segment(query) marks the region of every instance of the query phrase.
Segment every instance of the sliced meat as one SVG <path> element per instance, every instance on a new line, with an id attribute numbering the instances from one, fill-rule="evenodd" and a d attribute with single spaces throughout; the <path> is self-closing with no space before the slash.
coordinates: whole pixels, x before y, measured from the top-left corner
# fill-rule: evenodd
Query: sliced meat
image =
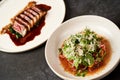
<path id="1" fill-rule="evenodd" d="M 39 13 L 37 13 L 33 10 L 32 9 L 28 9 L 27 11 L 36 17 L 37 20 L 41 19 L 40 18 Z"/>
<path id="2" fill-rule="evenodd" d="M 15 31 L 19 33 L 20 35 L 25 36 L 27 32 L 27 30 L 24 25 L 20 24 L 19 22 L 15 21 L 12 27 Z"/>
<path id="3" fill-rule="evenodd" d="M 37 14 L 35 16 L 35 12 L 30 9 L 26 10 L 28 12 L 32 15 L 33 15 L 35 20 L 34 21 L 35 24 L 37 21 L 38 20 L 36 16 Z"/>
<path id="4" fill-rule="evenodd" d="M 35 6 L 31 7 L 31 8 L 38 13 L 40 17 L 46 14 L 48 12 L 44 11 L 43 11 L 36 6 Z"/>
<path id="5" fill-rule="evenodd" d="M 16 17 L 15 20 L 19 21 L 21 23 L 26 26 L 26 28 L 30 27 L 30 24 L 28 23 L 29 22 L 24 19 L 25 18 L 18 17 Z"/>
<path id="6" fill-rule="evenodd" d="M 23 38 L 27 33 L 28 32 L 36 25 L 36 23 L 40 21 L 47 13 L 47 11 L 51 9 L 51 7 L 44 4 L 36 4 L 36 1 L 30 1 L 27 6 L 24 6 L 26 7 L 22 10 L 12 18 L 11 19 L 11 23 L 10 23 L 3 28 L 2 29 L 0 32 L 0 34 L 4 34 L 8 32 L 6 31 L 9 31 L 10 26 L 11 27 L 17 32 L 22 35 Z"/>
<path id="7" fill-rule="evenodd" d="M 38 13 L 42 11 L 41 10 L 35 6 L 32 6 L 34 7 L 30 7 Z"/>
<path id="8" fill-rule="evenodd" d="M 24 14 L 20 14 L 21 17 L 30 23 L 32 23 L 32 21 L 29 17 Z M 29 31 L 30 31 L 31 26 L 27 26 Z"/>
<path id="9" fill-rule="evenodd" d="M 40 5 L 36 5 L 36 2 L 31 2 L 23 9 L 25 10 L 23 10 L 12 19 L 13 28 L 16 32 L 20 33 L 23 37 L 26 35 L 27 31 L 30 31 L 38 21 L 40 21 L 41 18 L 46 15 L 46 14 L 49 9 L 44 9 L 43 10 L 41 6 L 40 8 Z M 47 6 L 47 7 L 51 8 L 48 6 Z M 44 7 L 45 8 L 44 6 L 43 9 Z"/>
<path id="10" fill-rule="evenodd" d="M 29 15 L 21 14 L 23 15 L 19 14 L 26 19 L 28 21 L 32 20 L 33 22 L 34 25 L 36 21 L 37 21 L 35 16 L 31 15 Z M 29 27 L 32 28 L 32 26 Z"/>
<path id="11" fill-rule="evenodd" d="M 28 12 L 26 11 L 24 11 L 24 14 L 30 18 L 31 18 L 29 21 L 29 22 L 31 25 L 32 27 L 34 24 L 34 19 L 33 21 L 34 16 Z"/>
<path id="12" fill-rule="evenodd" d="M 27 11 L 24 11 L 24 14 L 29 17 L 32 21 L 33 23 L 31 27 L 32 28 L 37 21 L 37 20 L 36 16 Z"/>

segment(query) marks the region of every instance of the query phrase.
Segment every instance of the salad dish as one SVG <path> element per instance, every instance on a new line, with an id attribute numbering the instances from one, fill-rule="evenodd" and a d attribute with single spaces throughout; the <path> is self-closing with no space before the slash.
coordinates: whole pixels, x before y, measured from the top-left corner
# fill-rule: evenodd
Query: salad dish
<path id="1" fill-rule="evenodd" d="M 118 36 L 120 33 L 120 31 L 118 27 L 111 21 L 103 17 L 94 15 L 82 15 L 84 16 L 79 16 L 66 21 L 59 26 L 53 33 L 48 40 L 45 47 L 45 55 L 46 61 L 53 72 L 61 78 L 65 80 L 99 80 L 104 77 L 111 73 L 116 67 L 119 63 L 120 57 L 120 50 L 119 46 L 120 42 L 120 37 Z"/>
<path id="2" fill-rule="evenodd" d="M 111 47 L 109 43 L 109 41 L 102 37 L 97 34 L 89 29 L 86 28 L 86 29 L 81 32 L 75 34 L 70 36 L 69 38 L 64 41 L 61 47 L 61 48 L 58 49 L 60 54 L 59 53 L 59 58 L 63 67 L 64 67 L 65 71 L 67 71 L 77 76 L 83 76 L 83 77 L 87 75 L 85 74 L 90 74 L 90 73 L 92 74 L 96 72 L 94 71 L 98 71 L 106 65 L 106 62 L 107 64 L 109 60 L 111 55 Z"/>

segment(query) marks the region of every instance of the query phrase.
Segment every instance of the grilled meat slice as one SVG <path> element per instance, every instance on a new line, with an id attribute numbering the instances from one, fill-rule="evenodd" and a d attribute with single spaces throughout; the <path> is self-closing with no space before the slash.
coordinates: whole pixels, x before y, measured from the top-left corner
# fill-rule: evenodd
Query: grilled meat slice
<path id="1" fill-rule="evenodd" d="M 40 5 L 35 3 L 37 2 L 30 2 L 23 11 L 18 14 L 13 18 L 12 19 L 12 24 L 13 26 L 11 27 L 23 37 L 27 34 L 27 31 L 30 31 L 39 20 L 40 22 L 40 19 L 46 15 L 48 10 L 44 9 L 40 8 L 42 7 L 37 7 Z"/>
<path id="2" fill-rule="evenodd" d="M 10 23 L 4 27 L 2 29 L 0 32 L 0 34 L 4 34 L 8 32 L 6 31 L 10 31 L 9 28 L 11 28 L 18 33 L 23 37 L 27 34 L 27 32 L 31 30 L 36 24 L 36 23 L 40 21 L 41 19 L 42 18 L 46 15 L 48 10 L 50 10 L 51 7 L 43 4 L 36 4 L 36 2 L 34 1 L 30 1 L 32 2 L 29 2 L 27 6 L 21 11 L 11 19 L 11 23 Z"/>
<path id="3" fill-rule="evenodd" d="M 12 27 L 15 31 L 19 33 L 20 35 L 25 36 L 25 35 L 27 32 L 26 27 L 25 29 L 25 25 L 22 24 L 16 21 L 15 21 L 13 26 Z"/>

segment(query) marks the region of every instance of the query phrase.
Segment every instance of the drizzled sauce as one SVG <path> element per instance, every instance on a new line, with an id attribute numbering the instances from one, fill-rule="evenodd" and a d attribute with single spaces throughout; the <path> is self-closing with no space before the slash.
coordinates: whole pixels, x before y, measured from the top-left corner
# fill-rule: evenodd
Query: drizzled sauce
<path id="1" fill-rule="evenodd" d="M 14 43 L 16 46 L 20 46 L 23 45 L 32 40 L 37 36 L 40 35 L 42 28 L 45 24 L 45 16 L 40 20 L 39 25 L 35 26 L 28 32 L 27 32 L 26 36 L 18 39 L 17 40 L 16 36 L 9 31 L 7 32 L 9 35 L 11 39 Z M 41 8 L 39 9 L 45 10 L 46 10 L 46 11 L 51 9 L 51 7 L 44 4 L 36 5 Z"/>

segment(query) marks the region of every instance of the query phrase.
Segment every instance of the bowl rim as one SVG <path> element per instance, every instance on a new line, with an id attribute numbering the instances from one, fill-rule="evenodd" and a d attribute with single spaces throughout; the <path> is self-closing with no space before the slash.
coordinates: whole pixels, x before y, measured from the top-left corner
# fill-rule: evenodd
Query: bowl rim
<path id="1" fill-rule="evenodd" d="M 50 68 L 55 74 L 61 78 L 68 80 L 73 80 L 60 74 L 56 72 L 50 64 L 47 58 L 47 50 L 49 43 L 49 41 L 51 37 L 52 36 L 56 33 L 58 29 L 62 27 L 62 25 L 64 25 L 70 21 L 71 21 L 78 18 L 85 17 L 96 17 L 107 20 L 109 22 L 115 25 L 114 26 L 114 27 L 119 30 L 120 30 L 117 25 L 110 20 L 104 17 L 96 15 L 81 15 L 83 16 L 78 16 L 70 19 L 64 22 L 55 30 L 47 41 L 45 48 L 45 58 L 47 63 Z M 97 77 L 96 77 L 92 79 L 97 79 L 95 78 L 100 79 L 106 76 L 112 72 L 116 67 L 120 61 L 120 56 L 119 59 L 116 61 L 115 66 L 114 64 L 110 70 L 107 71 L 109 72 L 106 72 L 103 74 Z M 120 33 L 120 32 L 119 31 L 119 33 Z M 83 79 L 84 79 L 84 78 L 83 77 Z"/>

